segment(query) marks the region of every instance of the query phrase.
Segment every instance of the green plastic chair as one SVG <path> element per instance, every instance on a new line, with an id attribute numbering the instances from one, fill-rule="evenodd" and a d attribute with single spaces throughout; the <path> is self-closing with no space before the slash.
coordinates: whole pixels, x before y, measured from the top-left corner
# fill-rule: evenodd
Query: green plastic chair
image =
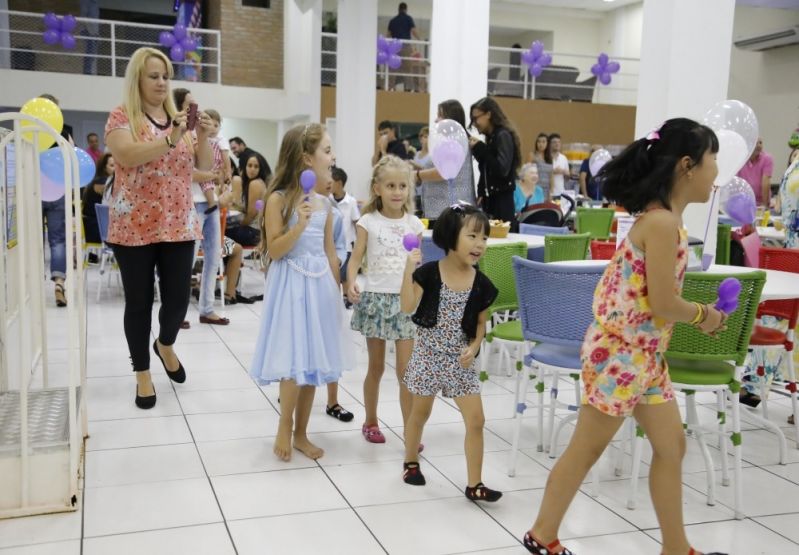
<path id="1" fill-rule="evenodd" d="M 729 265 L 730 261 L 731 237 L 731 224 L 723 224 L 719 223 L 717 229 L 717 239 L 715 264 Z"/>
<path id="2" fill-rule="evenodd" d="M 610 236 L 610 232 L 614 217 L 615 209 L 611 208 L 590 208 L 578 207 L 576 214 L 576 233 L 589 233 L 592 239 L 606 239 Z"/>
<path id="3" fill-rule="evenodd" d="M 577 260 L 585 260 L 587 255 L 591 238 L 590 233 L 582 233 L 567 235 L 545 235 L 545 245 L 544 262 L 555 262 Z"/>
<path id="4" fill-rule="evenodd" d="M 523 345 L 523 339 L 520 322 L 515 319 L 510 319 L 511 312 L 517 311 L 518 306 L 517 293 L 512 261 L 515 255 L 527 259 L 528 247 L 526 241 L 489 246 L 479 263 L 480 270 L 488 277 L 499 291 L 497 298 L 489 308 L 489 317 L 486 343 L 492 343 L 496 338 L 499 349 L 500 360 L 496 367 L 501 368 L 507 360 L 507 376 L 513 375 L 510 360 L 511 350 L 515 348 L 517 361 L 521 361 Z M 491 348 L 486 345 L 482 358 L 480 379 L 484 381 L 488 379 L 488 360 Z"/>
<path id="5" fill-rule="evenodd" d="M 696 272 L 686 273 L 682 296 L 687 300 L 712 304 L 716 299 L 719 285 L 726 277 L 736 277 L 742 284 L 737 310 L 728 317 L 727 329 L 714 338 L 709 337 L 690 325 L 681 323 L 675 325 L 666 356 L 674 389 L 686 394 L 686 427 L 698 441 L 704 458 L 708 480 L 707 505 L 715 505 L 715 475 L 714 466 L 704 436 L 708 434 L 718 435 L 721 454 L 722 484 L 729 483 L 727 456 L 726 427 L 727 419 L 725 403 L 730 404 L 732 432 L 729 437 L 733 447 L 734 463 L 734 518 L 743 519 L 742 460 L 740 410 L 738 398 L 750 337 L 766 275 L 763 271 L 727 275 Z M 695 392 L 715 392 L 717 397 L 718 424 L 715 428 L 701 427 L 698 421 Z M 627 508 L 634 508 L 640 465 L 643 433 L 639 428 L 634 446 L 630 494 Z"/>

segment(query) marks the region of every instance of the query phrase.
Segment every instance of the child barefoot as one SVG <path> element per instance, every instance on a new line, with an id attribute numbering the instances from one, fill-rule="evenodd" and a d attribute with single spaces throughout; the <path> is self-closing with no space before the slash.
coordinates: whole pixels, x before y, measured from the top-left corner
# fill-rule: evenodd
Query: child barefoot
<path id="1" fill-rule="evenodd" d="M 307 429 L 315 388 L 338 380 L 345 366 L 342 339 L 343 308 L 340 299 L 338 280 L 338 262 L 333 241 L 333 217 L 329 201 L 314 193 L 304 196 L 299 182 L 301 171 L 312 169 L 318 181 L 329 182 L 333 156 L 330 139 L 323 126 L 314 123 L 291 128 L 283 138 L 276 173 L 268 190 L 264 217 L 261 226 L 263 255 L 272 261 L 267 272 L 260 330 L 250 374 L 261 384 L 280 381 L 280 421 L 273 451 L 281 460 L 290 461 L 293 446 L 311 459 L 319 459 L 324 451 L 308 440 Z"/>
<path id="2" fill-rule="evenodd" d="M 495 502 L 502 496 L 501 492 L 492 490 L 483 485 L 481 478 L 483 455 L 483 433 L 484 419 L 478 375 L 474 368 L 474 361 L 485 334 L 487 310 L 499 293 L 490 280 L 475 267 L 485 250 L 490 227 L 486 215 L 469 204 L 458 204 L 444 210 L 437 221 L 433 234 L 433 242 L 448 253 L 443 259 L 415 268 L 422 258 L 418 248 L 409 255 L 405 268 L 401 292 L 401 305 L 403 312 L 414 312 L 413 321 L 418 325 L 417 338 L 404 380 L 413 397 L 412 410 L 405 427 L 406 449 L 403 480 L 408 484 L 425 485 L 425 479 L 418 464 L 418 446 L 421 439 L 423 427 L 431 412 L 435 396 L 440 392 L 446 397 L 453 398 L 461 411 L 466 427 L 465 445 L 468 480 L 465 494 L 469 499 Z"/>

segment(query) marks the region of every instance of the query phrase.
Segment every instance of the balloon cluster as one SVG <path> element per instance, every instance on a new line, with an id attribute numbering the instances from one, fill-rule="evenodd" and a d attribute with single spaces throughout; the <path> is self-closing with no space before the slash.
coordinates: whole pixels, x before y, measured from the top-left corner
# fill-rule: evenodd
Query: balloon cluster
<path id="1" fill-rule="evenodd" d="M 163 46 L 170 49 L 170 57 L 173 62 L 183 62 L 187 54 L 194 51 L 198 48 L 198 40 L 189 36 L 185 26 L 178 23 L 173 27 L 172 31 L 162 31 L 159 36 L 159 43 Z"/>
<path id="2" fill-rule="evenodd" d="M 718 174 L 714 183 L 720 186 L 720 206 L 723 211 L 741 225 L 752 224 L 756 213 L 756 199 L 751 186 L 744 180 L 735 175 L 742 168 L 756 147 L 759 136 L 759 129 L 757 119 L 752 109 L 742 102 L 735 100 L 726 100 L 718 103 L 705 114 L 702 122 L 715 132 L 719 143 L 717 158 Z"/>
<path id="3" fill-rule="evenodd" d="M 377 65 L 386 65 L 391 69 L 398 69 L 402 63 L 399 53 L 403 46 L 401 41 L 397 39 L 386 38 L 382 34 L 378 36 L 377 43 Z"/>
<path id="4" fill-rule="evenodd" d="M 726 314 L 730 314 L 737 309 L 739 296 L 741 289 L 741 284 L 739 280 L 733 277 L 728 277 L 721 282 L 718 289 L 718 299 L 714 306 L 718 310 Z"/>
<path id="5" fill-rule="evenodd" d="M 63 48 L 70 50 L 75 48 L 76 42 L 73 32 L 77 24 L 75 17 L 69 14 L 61 17 L 52 12 L 47 12 L 44 17 L 45 30 L 43 34 L 43 39 L 46 44 L 53 45 L 60 43 Z"/>
<path id="6" fill-rule="evenodd" d="M 597 59 L 597 63 L 591 67 L 591 73 L 597 77 L 601 84 L 605 85 L 609 85 L 612 79 L 611 75 L 617 73 L 620 69 L 620 63 L 613 61 L 611 61 L 606 53 L 600 53 Z"/>
<path id="7" fill-rule="evenodd" d="M 540 76 L 544 68 L 550 65 L 552 61 L 552 57 L 551 54 L 544 52 L 544 44 L 540 41 L 536 40 L 531 43 L 530 49 L 523 51 L 521 55 L 522 60 L 528 67 L 529 73 L 536 78 Z"/>

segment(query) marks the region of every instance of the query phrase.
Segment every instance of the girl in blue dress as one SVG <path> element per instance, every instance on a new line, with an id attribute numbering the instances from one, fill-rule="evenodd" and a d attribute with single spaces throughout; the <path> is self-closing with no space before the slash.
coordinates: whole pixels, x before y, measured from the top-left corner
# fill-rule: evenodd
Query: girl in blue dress
<path id="1" fill-rule="evenodd" d="M 262 230 L 261 248 L 263 259 L 269 261 L 259 333 L 250 374 L 259 384 L 280 383 L 280 421 L 274 445 L 274 453 L 284 461 L 290 460 L 293 447 L 314 460 L 323 456 L 323 450 L 307 440 L 307 427 L 316 387 L 337 381 L 345 367 L 342 336 L 343 311 L 338 284 L 339 264 L 334 245 L 331 205 L 325 198 L 312 192 L 306 196 L 300 186 L 300 175 L 305 170 L 312 169 L 318 181 L 329 182 L 334 157 L 330 138 L 322 125 L 313 123 L 294 127 L 283 138 L 276 173 L 267 191 Z"/>

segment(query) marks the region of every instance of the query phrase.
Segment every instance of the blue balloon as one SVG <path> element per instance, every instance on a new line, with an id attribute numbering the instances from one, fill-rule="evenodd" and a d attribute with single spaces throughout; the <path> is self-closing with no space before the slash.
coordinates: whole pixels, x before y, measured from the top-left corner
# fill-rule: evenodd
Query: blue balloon
<path id="1" fill-rule="evenodd" d="M 64 161 L 62 153 L 59 148 L 52 148 L 40 154 L 40 170 L 42 174 L 54 183 L 63 186 L 65 182 L 64 169 Z M 79 185 L 82 187 L 89 184 L 93 178 L 95 173 L 96 167 L 95 163 L 91 156 L 84 150 L 74 146 L 74 149 L 78 160 L 79 180 Z"/>

